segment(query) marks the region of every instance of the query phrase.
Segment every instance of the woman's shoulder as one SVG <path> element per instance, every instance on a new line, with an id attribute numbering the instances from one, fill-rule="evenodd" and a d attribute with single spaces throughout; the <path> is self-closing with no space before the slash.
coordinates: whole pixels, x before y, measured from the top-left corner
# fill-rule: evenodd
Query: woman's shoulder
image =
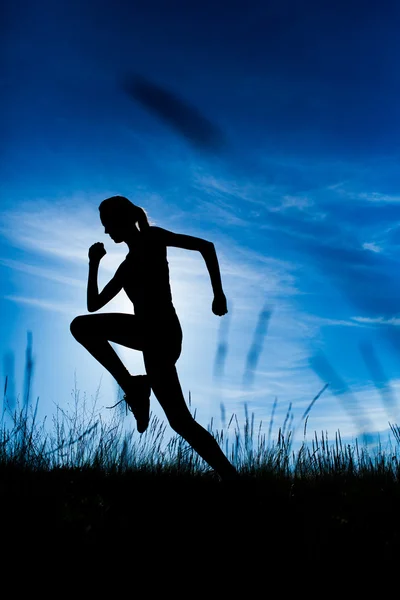
<path id="1" fill-rule="evenodd" d="M 157 226 L 151 225 L 150 225 L 146 232 L 147 238 L 150 242 L 162 244 L 160 245 L 167 245 L 166 242 L 167 234 L 169 233 L 167 230 Z"/>
<path id="2" fill-rule="evenodd" d="M 167 230 L 158 226 L 152 225 L 150 225 L 147 229 L 148 234 L 155 238 L 162 238 L 165 233 L 167 233 Z"/>

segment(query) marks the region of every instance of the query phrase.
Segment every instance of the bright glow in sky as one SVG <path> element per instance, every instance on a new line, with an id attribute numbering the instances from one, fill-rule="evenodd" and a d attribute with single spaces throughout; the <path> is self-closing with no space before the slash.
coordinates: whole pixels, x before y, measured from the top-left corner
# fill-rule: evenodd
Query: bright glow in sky
<path id="1" fill-rule="evenodd" d="M 145 208 L 152 223 L 178 233 L 192 234 L 215 242 L 230 314 L 220 319 L 211 312 L 212 290 L 205 264 L 199 254 L 170 248 L 169 258 L 173 298 L 184 332 L 183 352 L 177 366 L 186 398 L 190 391 L 199 422 L 220 424 L 220 404 L 243 420 L 245 403 L 267 429 L 274 398 L 278 397 L 277 424 L 282 424 L 291 401 L 296 422 L 325 383 L 331 384 L 311 410 L 308 429 L 352 436 L 364 431 L 387 432 L 389 422 L 399 422 L 399 287 L 400 203 L 398 94 L 399 90 L 399 4 L 393 0 L 370 4 L 356 0 L 338 1 L 328 7 L 318 2 L 203 2 L 201 6 L 181 1 L 142 0 L 133 4 L 127 0 L 86 2 L 15 2 L 9 5 L 0 33 L 6 58 L 2 72 L 0 265 L 1 291 L 0 351 L 7 374 L 7 353 L 15 353 L 16 392 L 22 393 L 26 331 L 32 331 L 35 366 L 33 397 L 40 396 L 40 415 L 52 415 L 56 405 L 67 406 L 76 375 L 78 388 L 92 396 L 101 381 L 100 406 L 114 404 L 117 387 L 109 375 L 71 336 L 68 323 L 77 315 L 86 313 L 87 250 L 95 241 L 103 241 L 108 252 L 100 265 L 99 288 L 105 285 L 128 250 L 106 237 L 98 217 L 98 204 L 106 197 L 121 193 Z M 225 133 L 228 144 L 222 153 L 204 154 L 128 97 L 121 86 L 123 78 L 138 72 L 192 104 Z M 224 371 L 217 380 L 213 376 L 219 336 L 224 335 L 228 343 Z M 144 372 L 140 353 L 117 347 L 131 372 Z M 123 292 L 101 311 L 131 312 L 132 307 Z M 265 335 L 255 333 L 262 310 L 272 310 Z M 254 340 L 259 342 L 252 374 L 244 374 Z M 153 396 L 154 413 L 163 416 Z"/>

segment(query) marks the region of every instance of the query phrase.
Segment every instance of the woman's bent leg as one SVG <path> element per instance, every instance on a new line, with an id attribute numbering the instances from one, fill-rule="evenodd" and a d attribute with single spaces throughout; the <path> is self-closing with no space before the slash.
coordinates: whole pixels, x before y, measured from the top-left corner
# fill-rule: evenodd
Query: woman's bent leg
<path id="1" fill-rule="evenodd" d="M 115 313 L 104 313 L 97 315 L 84 315 L 76 317 L 71 323 L 70 328 L 72 334 L 78 342 L 82 344 L 99 363 L 110 372 L 121 388 L 126 392 L 131 384 L 131 375 L 109 342 L 109 340 L 133 349 L 141 350 L 143 345 L 142 333 L 134 315 Z"/>

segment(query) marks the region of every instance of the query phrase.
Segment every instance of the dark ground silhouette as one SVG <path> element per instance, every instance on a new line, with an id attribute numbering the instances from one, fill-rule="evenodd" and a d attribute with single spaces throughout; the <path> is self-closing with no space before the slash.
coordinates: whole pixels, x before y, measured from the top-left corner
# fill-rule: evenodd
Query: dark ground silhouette
<path id="1" fill-rule="evenodd" d="M 206 569 L 215 575 L 207 578 L 209 591 L 214 591 L 214 581 L 225 576 L 239 585 L 245 580 L 247 588 L 264 576 L 276 577 L 277 573 L 291 574 L 298 568 L 314 582 L 316 566 L 325 566 L 331 574 L 361 577 L 368 564 L 374 573 L 380 564 L 387 567 L 397 563 L 400 544 L 399 485 L 382 475 L 360 478 L 337 474 L 318 479 L 291 480 L 267 475 L 256 480 L 244 477 L 241 485 L 234 483 L 227 487 L 222 483 L 202 477 L 173 476 L 161 473 L 154 475 L 139 472 L 123 475 L 108 475 L 95 470 L 58 470 L 50 472 L 33 472 L 9 468 L 1 472 L 2 488 L 0 503 L 3 519 L 2 535 L 9 551 L 29 547 L 29 558 L 45 544 L 49 554 L 64 548 L 71 549 L 71 576 L 75 570 L 73 559 L 79 549 L 100 552 L 106 570 L 112 570 L 114 578 L 142 579 L 141 568 L 157 577 L 159 565 L 167 565 L 176 584 L 190 573 Z M 128 573 L 120 569 L 119 552 L 130 565 Z M 228 572 L 234 567 L 236 572 L 228 577 Z"/>

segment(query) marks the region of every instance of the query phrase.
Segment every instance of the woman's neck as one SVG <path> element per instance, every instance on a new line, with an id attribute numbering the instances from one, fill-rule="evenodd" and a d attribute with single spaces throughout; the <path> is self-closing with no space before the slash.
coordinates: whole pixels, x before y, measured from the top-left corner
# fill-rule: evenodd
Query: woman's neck
<path id="1" fill-rule="evenodd" d="M 130 235 L 125 241 L 128 247 L 130 252 L 134 252 L 138 249 L 141 244 L 142 240 L 142 235 L 137 229 L 136 232 Z"/>

